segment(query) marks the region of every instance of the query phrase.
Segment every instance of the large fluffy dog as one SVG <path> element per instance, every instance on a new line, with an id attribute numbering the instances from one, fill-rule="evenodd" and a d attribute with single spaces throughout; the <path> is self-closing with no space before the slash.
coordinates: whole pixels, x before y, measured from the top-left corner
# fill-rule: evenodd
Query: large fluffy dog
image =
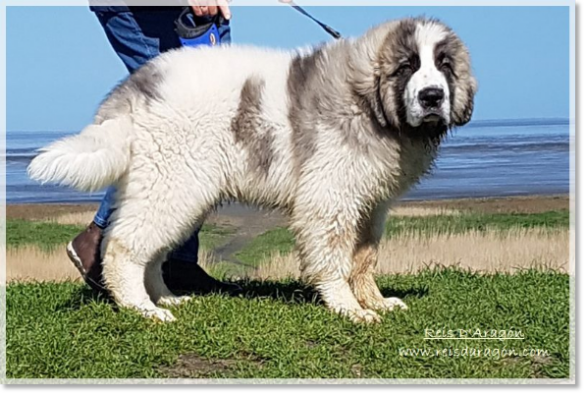
<path id="1" fill-rule="evenodd" d="M 226 199 L 283 209 L 290 216 L 304 279 L 316 287 L 328 308 L 358 321 L 379 321 L 378 312 L 407 307 L 400 299 L 382 297 L 373 276 L 377 260 L 377 248 L 390 202 L 419 180 L 431 167 L 442 139 L 450 128 L 470 121 L 476 87 L 467 50 L 455 33 L 437 20 L 407 19 L 379 25 L 357 39 L 336 41 L 313 50 L 292 53 L 234 46 L 215 48 L 183 49 L 167 53 L 153 60 L 116 87 L 100 107 L 94 123 L 75 136 L 50 144 L 29 166 L 30 177 L 46 182 L 57 182 L 90 192 L 114 183 L 118 188 L 117 207 L 102 246 L 105 283 L 119 305 L 135 308 L 147 316 L 169 321 L 174 319 L 170 311 L 156 306 L 181 303 L 163 284 L 160 267 L 169 249 L 185 240 L 211 209 Z"/>

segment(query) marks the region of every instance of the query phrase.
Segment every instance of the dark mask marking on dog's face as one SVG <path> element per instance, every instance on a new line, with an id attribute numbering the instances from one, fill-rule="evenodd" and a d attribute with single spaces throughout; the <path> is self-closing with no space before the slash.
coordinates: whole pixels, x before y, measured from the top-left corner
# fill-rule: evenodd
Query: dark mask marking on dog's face
<path id="1" fill-rule="evenodd" d="M 381 50 L 380 55 L 380 80 L 377 88 L 383 110 L 387 117 L 395 128 L 400 128 L 402 124 L 406 123 L 406 111 L 403 96 L 404 92 L 409 81 L 412 76 L 420 67 L 420 60 L 418 50 L 418 46 L 415 37 L 417 22 L 415 19 L 406 19 L 400 21 L 395 29 L 389 33 Z"/>
<path id="2" fill-rule="evenodd" d="M 269 122 L 264 120 L 262 114 L 262 95 L 265 84 L 264 80 L 257 77 L 250 77 L 245 82 L 241 90 L 240 101 L 237 112 L 231 123 L 231 128 L 236 142 L 243 145 L 248 152 L 249 164 L 250 168 L 255 172 L 267 176 L 274 158 L 274 131 Z"/>
<path id="3" fill-rule="evenodd" d="M 293 131 L 292 136 L 294 160 L 294 165 L 298 175 L 302 166 L 315 152 L 315 125 L 311 124 L 311 116 L 315 111 L 318 98 L 317 93 L 319 91 L 314 84 L 319 84 L 319 68 L 318 63 L 323 55 L 323 48 L 319 47 L 312 54 L 304 56 L 298 55 L 292 60 L 289 69 L 287 84 L 287 94 L 289 102 L 289 112 L 288 117 Z"/>
<path id="4" fill-rule="evenodd" d="M 466 48 L 460 39 L 450 30 L 447 27 L 448 33 L 447 37 L 436 45 L 434 52 L 436 67 L 443 72 L 447 79 L 450 92 L 451 126 L 460 126 L 465 124 L 470 121 L 474 106 L 474 96 L 476 92 L 476 82 L 474 78 L 471 74 L 471 68 L 469 55 Z"/>
<path id="5" fill-rule="evenodd" d="M 453 36 L 450 35 L 435 45 L 434 52 L 434 59 L 436 68 L 444 74 L 448 84 L 450 95 L 450 108 L 452 108 L 454 103 L 454 85 L 457 77 L 454 70 L 454 66 L 456 54 L 458 48 Z"/>
<path id="6" fill-rule="evenodd" d="M 390 85 L 394 94 L 393 98 L 397 116 L 401 125 L 406 124 L 406 111 L 404 99 L 405 90 L 412 76 L 418 71 L 421 66 L 418 47 L 415 38 L 416 24 L 414 20 L 407 20 L 400 23 L 395 34 L 394 40 L 389 43 L 392 59 L 391 63 L 386 66 L 392 66 L 383 77 L 383 82 Z M 385 85 L 381 85 L 382 90 Z"/>

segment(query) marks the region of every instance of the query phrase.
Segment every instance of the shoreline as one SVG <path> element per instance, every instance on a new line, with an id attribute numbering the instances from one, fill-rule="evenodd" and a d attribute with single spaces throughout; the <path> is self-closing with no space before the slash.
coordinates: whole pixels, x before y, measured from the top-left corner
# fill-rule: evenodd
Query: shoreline
<path id="1" fill-rule="evenodd" d="M 531 195 L 527 196 L 489 197 L 428 200 L 400 200 L 394 207 L 433 208 L 451 210 L 498 213 L 532 213 L 557 210 L 570 208 L 570 195 Z M 20 203 L 16 204 L 6 204 L 6 219 L 41 220 L 68 214 L 85 213 L 97 210 L 99 203 Z M 277 211 L 264 210 L 249 206 L 245 206 L 238 204 L 226 204 L 210 214 L 210 220 L 215 223 L 223 218 L 248 219 L 254 217 L 263 222 L 279 222 L 284 221 L 283 216 Z"/>

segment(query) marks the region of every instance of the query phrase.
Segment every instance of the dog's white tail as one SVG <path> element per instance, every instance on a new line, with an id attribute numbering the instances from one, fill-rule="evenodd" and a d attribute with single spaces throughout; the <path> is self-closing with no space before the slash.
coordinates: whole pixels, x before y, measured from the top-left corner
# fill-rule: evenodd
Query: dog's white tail
<path id="1" fill-rule="evenodd" d="M 51 182 L 72 187 L 82 191 L 96 191 L 113 184 L 122 176 L 127 169 L 130 159 L 130 132 L 133 128 L 130 118 L 125 116 L 106 121 L 99 125 L 90 125 L 77 135 L 65 138 L 41 149 L 39 155 L 33 159 L 28 168 L 28 174 L 32 179 L 45 183 Z"/>

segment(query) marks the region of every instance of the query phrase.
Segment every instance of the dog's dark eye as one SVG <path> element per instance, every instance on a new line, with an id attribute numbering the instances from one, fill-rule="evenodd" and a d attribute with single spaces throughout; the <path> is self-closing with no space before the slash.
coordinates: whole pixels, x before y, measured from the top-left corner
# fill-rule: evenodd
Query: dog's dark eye
<path id="1" fill-rule="evenodd" d="M 439 68 L 443 71 L 454 75 L 455 75 L 454 69 L 453 68 L 452 63 L 449 58 L 445 57 L 444 56 L 440 62 Z"/>
<path id="2" fill-rule="evenodd" d="M 408 61 L 404 61 L 400 63 L 399 64 L 393 74 L 394 75 L 398 75 L 407 72 L 411 72 L 413 69 L 412 63 Z"/>
<path id="3" fill-rule="evenodd" d="M 407 62 L 403 62 L 400 64 L 399 65 L 398 69 L 411 69 L 412 67 L 410 62 L 406 61 Z"/>
<path id="4" fill-rule="evenodd" d="M 401 58 L 397 61 L 397 65 L 393 73 L 389 77 L 389 78 L 401 75 L 405 75 L 408 76 L 409 74 L 417 72 L 420 67 L 420 61 L 418 55 L 413 55 L 407 56 Z"/>

